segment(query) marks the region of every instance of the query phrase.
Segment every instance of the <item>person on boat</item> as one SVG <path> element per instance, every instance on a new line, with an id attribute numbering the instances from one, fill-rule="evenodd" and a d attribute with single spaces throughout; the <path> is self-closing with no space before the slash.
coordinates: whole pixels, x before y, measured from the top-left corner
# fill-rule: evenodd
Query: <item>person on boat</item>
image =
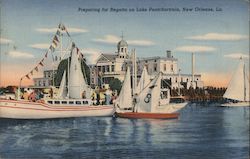
<path id="1" fill-rule="evenodd" d="M 112 91 L 111 90 L 110 88 L 106 90 L 105 93 L 105 104 L 108 105 L 110 104 Z"/>
<path id="2" fill-rule="evenodd" d="M 50 94 L 50 98 L 53 98 L 53 89 L 51 87 L 49 92 Z"/>
<path id="3" fill-rule="evenodd" d="M 25 90 L 23 95 L 23 99 L 26 100 L 30 99 L 29 98 L 29 92 L 28 94 L 27 90 Z"/>
<path id="4" fill-rule="evenodd" d="M 34 90 L 29 96 L 28 99 L 29 100 L 33 102 L 37 101 L 36 100 L 36 94 Z"/>
<path id="5" fill-rule="evenodd" d="M 100 103 L 100 95 L 99 91 L 96 91 L 96 105 L 99 105 Z"/>
<path id="6" fill-rule="evenodd" d="M 86 91 L 83 91 L 82 94 L 82 99 L 86 99 Z"/>

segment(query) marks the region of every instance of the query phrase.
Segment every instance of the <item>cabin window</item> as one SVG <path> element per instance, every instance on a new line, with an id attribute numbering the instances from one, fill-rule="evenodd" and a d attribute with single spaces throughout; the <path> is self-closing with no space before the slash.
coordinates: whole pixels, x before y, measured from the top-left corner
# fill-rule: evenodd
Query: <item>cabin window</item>
<path id="1" fill-rule="evenodd" d="M 74 104 L 74 102 L 73 101 L 69 101 L 69 104 Z"/>
<path id="2" fill-rule="evenodd" d="M 54 101 L 54 104 L 60 104 L 60 101 Z"/>
<path id="3" fill-rule="evenodd" d="M 81 105 L 81 101 L 76 101 L 77 106 L 78 105 Z"/>
<path id="4" fill-rule="evenodd" d="M 54 103 L 52 101 L 48 101 L 49 105 L 50 104 Z"/>
<path id="5" fill-rule="evenodd" d="M 83 101 L 81 102 L 85 105 L 88 104 L 88 101 Z"/>
<path id="6" fill-rule="evenodd" d="M 63 101 L 60 103 L 64 104 L 67 104 L 67 101 Z"/>

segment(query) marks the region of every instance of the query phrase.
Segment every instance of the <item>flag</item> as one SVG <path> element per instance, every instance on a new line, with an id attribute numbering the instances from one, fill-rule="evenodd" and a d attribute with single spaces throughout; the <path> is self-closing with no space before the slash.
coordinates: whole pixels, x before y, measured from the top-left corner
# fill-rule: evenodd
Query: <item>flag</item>
<path id="1" fill-rule="evenodd" d="M 26 77 L 29 79 L 30 79 L 29 75 L 27 73 Z"/>
<path id="2" fill-rule="evenodd" d="M 44 66 L 42 62 L 42 61 L 38 63 L 42 66 Z"/>
<path id="3" fill-rule="evenodd" d="M 38 73 L 38 67 L 36 65 L 35 69 Z"/>

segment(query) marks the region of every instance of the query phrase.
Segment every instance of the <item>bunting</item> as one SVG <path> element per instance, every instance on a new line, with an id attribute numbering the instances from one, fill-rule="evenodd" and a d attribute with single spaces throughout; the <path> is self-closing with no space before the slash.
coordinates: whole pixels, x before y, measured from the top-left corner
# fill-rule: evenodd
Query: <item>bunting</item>
<path id="1" fill-rule="evenodd" d="M 65 31 L 67 33 L 68 37 L 72 38 L 71 37 L 69 33 L 68 33 L 67 29 L 64 24 L 60 23 L 56 32 L 54 36 L 51 44 L 48 50 L 45 54 L 45 55 L 41 61 L 27 74 L 21 78 L 21 80 L 26 77 L 28 79 L 30 79 L 30 76 L 33 76 L 35 70 L 37 73 L 39 70 L 39 66 L 43 67 L 44 66 L 44 62 L 45 58 L 49 57 L 48 56 L 48 51 L 50 51 L 52 53 L 54 52 L 58 45 L 59 45 L 60 41 L 58 37 L 61 36 L 62 36 L 62 32 Z M 79 59 L 83 59 L 84 57 L 82 53 L 81 53 L 79 48 L 77 47 L 76 46 L 74 42 L 72 42 L 72 46 L 71 49 L 72 51 L 75 47 L 77 50 L 77 54 L 79 55 Z M 54 62 L 54 58 L 53 53 L 52 56 Z"/>

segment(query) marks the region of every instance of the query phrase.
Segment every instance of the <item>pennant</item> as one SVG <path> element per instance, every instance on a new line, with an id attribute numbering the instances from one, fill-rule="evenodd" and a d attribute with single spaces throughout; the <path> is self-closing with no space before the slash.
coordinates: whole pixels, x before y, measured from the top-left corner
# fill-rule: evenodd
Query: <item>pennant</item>
<path id="1" fill-rule="evenodd" d="M 65 29 L 65 30 L 68 36 L 71 37 L 66 28 Z"/>
<path id="2" fill-rule="evenodd" d="M 29 75 L 27 73 L 26 77 L 29 79 L 30 79 Z"/>
<path id="3" fill-rule="evenodd" d="M 42 64 L 42 61 L 38 63 L 42 66 L 44 66 L 43 62 Z"/>
<path id="4" fill-rule="evenodd" d="M 55 49 L 51 44 L 49 49 L 52 51 L 50 52 L 53 52 L 55 51 Z"/>
<path id="5" fill-rule="evenodd" d="M 38 73 L 38 67 L 36 65 L 35 69 Z"/>
<path id="6" fill-rule="evenodd" d="M 59 31 L 61 30 L 57 30 L 56 34 L 57 36 L 61 36 L 63 34 Z"/>
<path id="7" fill-rule="evenodd" d="M 52 44 L 55 49 L 58 45 L 58 44 L 54 39 Z"/>
<path id="8" fill-rule="evenodd" d="M 46 52 L 45 57 L 46 58 L 47 58 L 48 52 Z"/>
<path id="9" fill-rule="evenodd" d="M 53 39 L 54 40 L 58 42 L 59 43 L 58 37 L 55 35 Z"/>

